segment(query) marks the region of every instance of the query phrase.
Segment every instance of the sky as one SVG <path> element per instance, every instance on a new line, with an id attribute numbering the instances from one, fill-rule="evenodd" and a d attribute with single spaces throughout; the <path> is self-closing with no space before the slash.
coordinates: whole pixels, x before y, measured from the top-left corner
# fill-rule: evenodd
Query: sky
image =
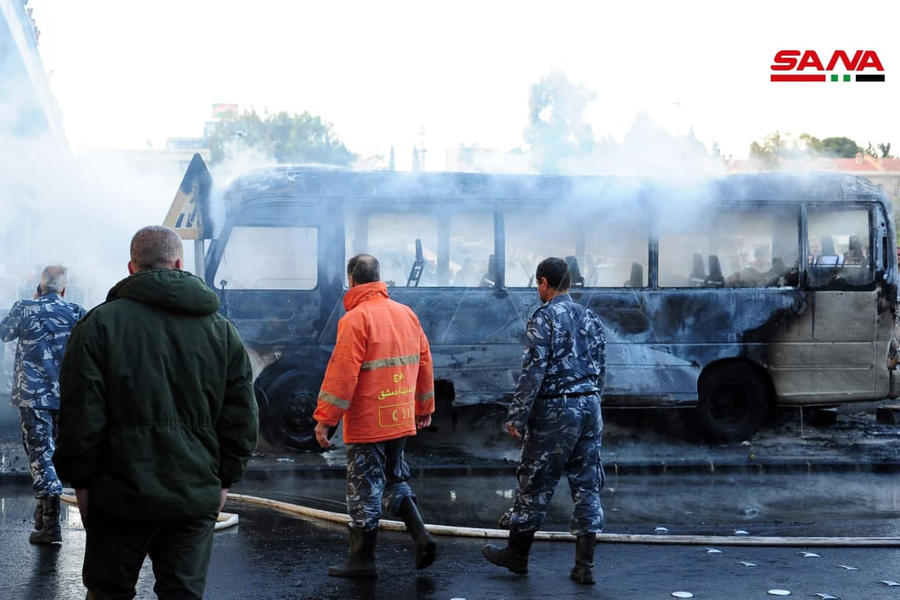
<path id="1" fill-rule="evenodd" d="M 900 34 L 900 2 L 839 2 L 530 2 L 471 1 L 330 2 L 198 0 L 29 0 L 41 34 L 39 48 L 73 149 L 162 147 L 167 136 L 199 136 L 214 103 L 237 103 L 243 109 L 314 113 L 331 123 L 341 140 L 358 154 L 386 154 L 395 145 L 398 168 L 409 168 L 412 147 L 424 127 L 429 170 L 443 169 L 448 151 L 463 143 L 504 150 L 523 146 L 530 86 L 554 69 L 597 93 L 585 114 L 597 138 L 621 139 L 640 110 L 675 136 L 691 130 L 709 149 L 715 141 L 723 154 L 745 159 L 751 142 L 773 132 L 850 137 L 860 144 L 890 142 L 900 152 Z M 773 83 L 768 80 L 773 57 L 781 49 L 816 50 L 826 62 L 834 50 L 875 50 L 885 69 L 885 83 Z"/>

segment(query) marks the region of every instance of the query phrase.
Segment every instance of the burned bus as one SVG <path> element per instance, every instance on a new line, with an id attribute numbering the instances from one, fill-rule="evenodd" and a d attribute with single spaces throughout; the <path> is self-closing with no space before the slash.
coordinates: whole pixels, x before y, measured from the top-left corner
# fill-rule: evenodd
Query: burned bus
<path id="1" fill-rule="evenodd" d="M 863 178 L 839 175 L 741 175 L 685 184 L 623 178 L 441 173 L 358 172 L 295 167 L 254 170 L 233 180 L 220 194 L 215 231 L 206 246 L 205 279 L 221 298 L 221 312 L 236 326 L 252 355 L 263 437 L 275 447 L 314 448 L 312 413 L 343 309 L 346 259 L 359 251 L 376 255 L 392 298 L 413 308 L 432 343 L 438 409 L 459 413 L 478 405 L 508 403 L 520 371 L 525 323 L 539 304 L 534 278 L 536 264 L 546 256 L 565 257 L 573 275 L 572 297 L 600 314 L 608 331 L 608 374 L 604 407 L 691 407 L 702 427 L 717 439 L 738 440 L 751 438 L 775 406 L 827 406 L 895 397 L 898 388 L 889 361 L 894 349 L 898 273 L 892 212 L 884 192 Z"/>

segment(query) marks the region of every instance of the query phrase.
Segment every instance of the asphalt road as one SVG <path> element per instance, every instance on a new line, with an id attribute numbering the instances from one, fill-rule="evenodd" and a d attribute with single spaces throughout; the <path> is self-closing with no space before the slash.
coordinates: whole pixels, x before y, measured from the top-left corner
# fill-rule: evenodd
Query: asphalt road
<path id="1" fill-rule="evenodd" d="M 238 527 L 216 533 L 206 597 L 212 599 L 407 599 L 523 599 L 554 598 L 665 599 L 678 590 L 692 593 L 695 598 L 740 600 L 772 597 L 767 591 L 781 588 L 800 598 L 820 593 L 843 599 L 874 600 L 900 598 L 900 587 L 891 587 L 879 581 L 900 580 L 900 548 L 768 548 L 602 544 L 597 547 L 596 586 L 579 586 L 567 578 L 573 558 L 573 545 L 560 542 L 535 542 L 528 576 L 516 576 L 485 562 L 480 555 L 481 539 L 439 538 L 438 561 L 426 571 L 416 572 L 408 538 L 403 533 L 383 532 L 379 535 L 378 562 L 381 576 L 375 581 L 340 580 L 326 576 L 325 569 L 345 556 L 346 536 L 342 526 L 303 520 L 266 510 L 231 504 L 226 509 L 241 514 Z M 32 506 L 27 485 L 0 485 L 0 542 L 4 551 L 0 563 L 0 598 L 11 600 L 26 599 L 67 600 L 85 597 L 79 576 L 85 535 L 76 509 L 65 508 L 64 545 L 55 549 L 32 547 L 27 541 Z M 153 575 L 146 563 L 138 585 L 138 598 L 152 598 Z M 803 557 L 803 551 L 815 552 L 818 556 Z"/>

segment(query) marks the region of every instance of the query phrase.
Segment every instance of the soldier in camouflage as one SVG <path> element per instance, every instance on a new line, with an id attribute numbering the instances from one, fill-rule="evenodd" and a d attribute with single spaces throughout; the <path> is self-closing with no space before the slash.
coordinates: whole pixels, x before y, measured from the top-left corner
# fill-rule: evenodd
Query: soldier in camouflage
<path id="1" fill-rule="evenodd" d="M 574 504 L 569 530 L 576 536 L 576 562 L 569 576 L 579 583 L 594 584 L 592 569 L 596 534 L 604 527 L 599 495 L 603 485 L 600 399 L 605 380 L 605 336 L 602 322 L 594 312 L 574 302 L 568 293 L 570 277 L 565 259 L 547 258 L 538 265 L 536 275 L 542 306 L 536 310 L 526 328 L 527 343 L 523 359 L 523 367 L 506 422 L 508 433 L 517 440 L 524 440 L 517 476 L 518 487 L 508 520 L 510 530 L 508 547 L 485 546 L 482 553 L 491 562 L 520 574 L 527 573 L 528 555 L 534 535 L 543 522 L 554 490 L 561 475 L 567 475 Z"/>
<path id="2" fill-rule="evenodd" d="M 22 426 L 23 442 L 29 461 L 35 495 L 38 501 L 35 513 L 35 531 L 31 533 L 30 542 L 38 544 L 60 543 L 59 503 L 62 487 L 52 461 L 56 440 L 56 425 L 59 406 L 59 370 L 68 339 L 74 325 L 86 313 L 82 307 L 64 300 L 67 276 L 65 267 L 53 265 L 44 268 L 35 299 L 17 301 L 0 324 L 0 339 L 7 342 L 18 339 L 14 368 L 14 379 L 11 402 L 19 410 Z"/>

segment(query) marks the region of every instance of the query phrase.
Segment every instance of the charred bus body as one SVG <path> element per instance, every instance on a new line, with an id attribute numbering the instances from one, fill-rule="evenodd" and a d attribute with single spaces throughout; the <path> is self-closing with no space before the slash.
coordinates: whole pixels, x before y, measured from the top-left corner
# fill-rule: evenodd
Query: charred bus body
<path id="1" fill-rule="evenodd" d="M 252 354 L 264 438 L 276 447 L 313 448 L 311 414 L 342 313 L 346 258 L 360 251 L 378 256 L 392 297 L 416 311 L 431 342 L 439 407 L 462 411 L 471 406 L 508 403 L 519 372 L 525 323 L 539 303 L 532 278 L 537 261 L 549 255 L 565 256 L 574 274 L 573 298 L 597 311 L 607 326 L 609 372 L 603 405 L 610 407 L 696 407 L 699 420 L 714 437 L 743 440 L 753 435 L 774 405 L 822 406 L 895 397 L 898 385 L 887 362 L 895 332 L 898 275 L 891 207 L 881 190 L 862 178 L 832 175 L 737 175 L 689 186 L 620 178 L 434 173 L 353 172 L 286 167 L 252 171 L 234 180 L 221 195 L 224 212 L 205 259 L 206 280 L 220 295 L 222 313 L 235 324 Z"/>

